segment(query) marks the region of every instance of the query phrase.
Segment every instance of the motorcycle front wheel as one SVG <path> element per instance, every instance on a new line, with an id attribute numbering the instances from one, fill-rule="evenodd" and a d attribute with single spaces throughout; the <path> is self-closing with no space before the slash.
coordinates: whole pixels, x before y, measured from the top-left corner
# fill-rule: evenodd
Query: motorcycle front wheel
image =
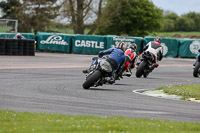
<path id="1" fill-rule="evenodd" d="M 95 82 L 99 80 L 101 76 L 101 72 L 98 70 L 96 71 L 86 79 L 86 81 L 82 84 L 84 85 L 82 85 L 84 89 L 88 89 L 95 84 Z"/>
<path id="2" fill-rule="evenodd" d="M 147 64 L 147 62 L 143 61 L 139 64 L 139 65 L 136 72 L 136 77 L 139 78 L 143 75 L 145 67 Z"/>
<path id="3" fill-rule="evenodd" d="M 194 77 L 199 77 L 200 67 L 200 63 L 198 62 L 197 62 L 194 69 L 193 74 Z"/>

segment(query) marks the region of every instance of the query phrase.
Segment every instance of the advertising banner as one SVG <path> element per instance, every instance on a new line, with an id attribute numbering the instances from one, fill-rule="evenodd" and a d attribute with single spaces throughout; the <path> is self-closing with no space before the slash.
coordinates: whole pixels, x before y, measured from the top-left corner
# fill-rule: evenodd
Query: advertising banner
<path id="1" fill-rule="evenodd" d="M 106 35 L 107 49 L 111 48 L 115 48 L 120 42 L 124 42 L 127 46 L 127 48 L 130 44 L 135 43 L 137 46 L 137 53 L 140 52 L 141 54 L 142 50 L 143 38 L 141 37 L 130 37 L 116 36 L 108 35 L 107 37 Z"/>
<path id="2" fill-rule="evenodd" d="M 106 44 L 105 41 L 106 41 L 104 36 L 90 35 L 75 35 L 72 39 L 72 52 L 78 54 L 94 54 L 94 55 L 99 53 L 99 51 L 104 50 L 106 48 Z"/>
<path id="3" fill-rule="evenodd" d="M 56 33 L 57 34 L 52 33 L 48 33 L 38 32 L 36 36 L 37 44 L 37 49 L 40 50 L 45 50 L 61 52 L 70 53 L 71 51 L 71 38 L 74 36 L 66 34 L 62 34 Z"/>
<path id="4" fill-rule="evenodd" d="M 180 41 L 179 56 L 182 57 L 195 57 L 197 55 L 198 51 L 198 50 L 200 47 L 200 39 L 182 39 L 178 40 Z"/>

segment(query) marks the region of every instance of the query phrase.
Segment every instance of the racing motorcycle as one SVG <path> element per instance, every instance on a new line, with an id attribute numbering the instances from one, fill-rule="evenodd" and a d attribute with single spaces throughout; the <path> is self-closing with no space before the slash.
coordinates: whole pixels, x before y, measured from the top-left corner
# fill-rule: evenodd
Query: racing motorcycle
<path id="1" fill-rule="evenodd" d="M 88 89 L 93 86 L 95 87 L 100 86 L 102 86 L 104 84 L 112 84 L 108 81 L 110 80 L 110 76 L 108 72 L 105 70 L 107 69 L 101 66 L 101 62 L 106 60 L 106 58 L 97 58 L 97 57 L 93 59 L 93 63 L 92 64 L 89 68 L 86 76 L 86 81 L 82 84 L 84 85 L 82 85 L 84 89 Z M 94 63 L 95 62 L 97 63 Z"/>
<path id="2" fill-rule="evenodd" d="M 150 74 L 148 73 L 151 73 L 155 67 L 155 61 L 154 59 L 156 58 L 155 55 L 154 55 L 148 51 L 143 52 L 140 56 L 139 55 L 138 62 L 136 64 L 136 77 L 139 78 L 143 75 L 144 79 L 145 78 Z"/>
<path id="3" fill-rule="evenodd" d="M 196 62 L 194 64 L 193 76 L 195 77 L 199 77 L 200 73 L 200 52 L 196 57 Z"/>

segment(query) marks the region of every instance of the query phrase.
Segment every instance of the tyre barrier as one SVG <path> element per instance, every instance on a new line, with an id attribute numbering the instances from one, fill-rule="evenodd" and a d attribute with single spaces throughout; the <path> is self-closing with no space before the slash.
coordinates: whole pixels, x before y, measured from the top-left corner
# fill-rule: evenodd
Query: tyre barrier
<path id="1" fill-rule="evenodd" d="M 35 54 L 35 50 L 34 46 L 35 40 L 23 39 L 0 39 L 0 55 L 18 55 L 22 56 L 23 55 L 30 56 L 34 56 Z"/>
<path id="2" fill-rule="evenodd" d="M 0 55 L 5 55 L 5 39 L 0 39 Z"/>

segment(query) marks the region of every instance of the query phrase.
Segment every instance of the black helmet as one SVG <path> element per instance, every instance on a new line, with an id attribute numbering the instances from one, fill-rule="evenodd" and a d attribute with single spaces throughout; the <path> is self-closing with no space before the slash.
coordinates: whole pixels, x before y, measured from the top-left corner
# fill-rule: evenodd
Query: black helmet
<path id="1" fill-rule="evenodd" d="M 136 51 L 137 49 L 137 45 L 134 43 L 133 43 L 129 45 L 129 49 L 130 48 Z"/>
<path id="2" fill-rule="evenodd" d="M 199 54 L 200 52 L 200 47 L 198 50 Z"/>
<path id="3" fill-rule="evenodd" d="M 162 41 L 161 36 L 160 38 L 159 36 L 155 38 L 154 41 L 161 43 Z"/>
<path id="4" fill-rule="evenodd" d="M 126 44 L 124 42 L 120 42 L 117 46 L 117 48 L 123 50 L 124 52 L 126 48 Z"/>

